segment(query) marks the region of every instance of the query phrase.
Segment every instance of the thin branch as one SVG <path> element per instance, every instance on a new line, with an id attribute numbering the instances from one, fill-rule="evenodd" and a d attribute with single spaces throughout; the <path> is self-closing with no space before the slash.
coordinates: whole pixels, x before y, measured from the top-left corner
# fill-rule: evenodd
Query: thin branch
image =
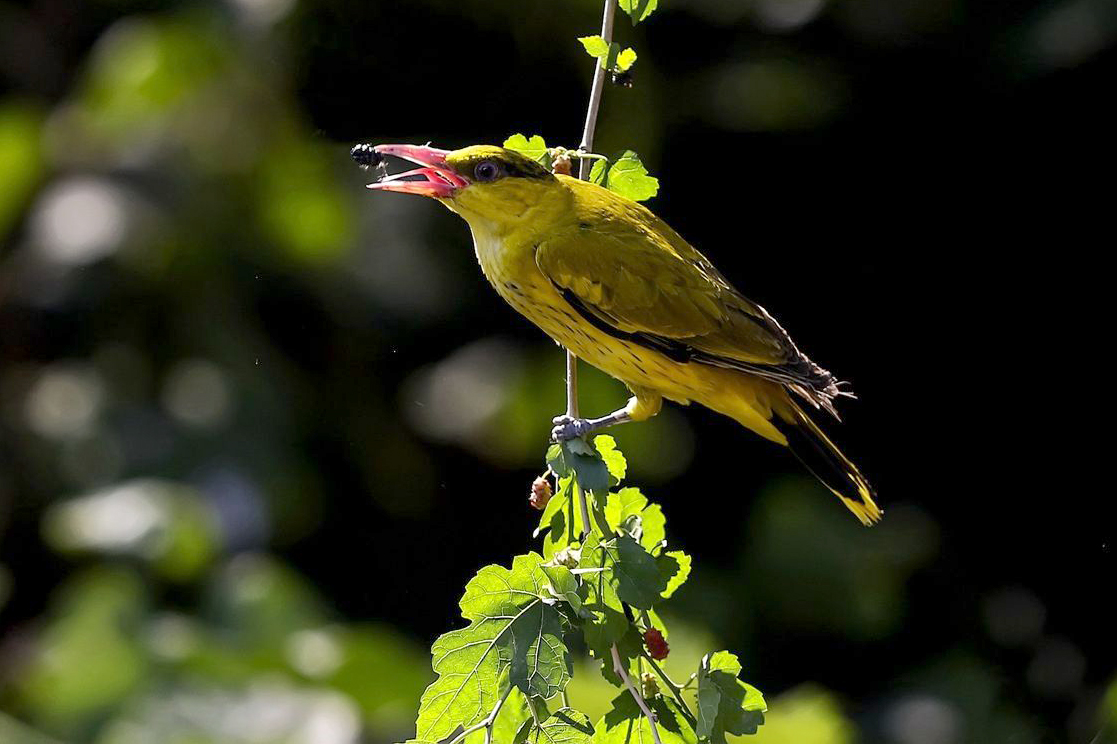
<path id="1" fill-rule="evenodd" d="M 448 744 L 458 744 L 471 734 L 483 728 L 486 729 L 485 740 L 486 744 L 491 744 L 492 730 L 497 716 L 501 708 L 512 691 L 511 685 L 499 699 L 490 713 L 485 719 L 465 729 L 453 739 Z"/>
<path id="2" fill-rule="evenodd" d="M 582 138 L 579 149 L 588 152 L 593 151 L 593 146 L 598 114 L 605 82 L 605 58 L 598 60 L 595 70 Z M 604 6 L 601 36 L 607 46 L 611 44 L 616 6 L 616 0 L 606 0 Z M 584 180 L 588 179 L 591 164 L 585 159 L 581 159 L 579 167 L 579 177 Z"/>
<path id="3" fill-rule="evenodd" d="M 566 359 L 567 416 L 573 419 L 578 418 L 579 414 L 577 374 L 577 359 L 571 351 L 567 350 Z"/>
<path id="4" fill-rule="evenodd" d="M 695 723 L 697 720 L 681 694 L 682 688 L 669 677 L 656 662 L 647 653 L 642 654 L 657 675 L 670 690 L 676 699 L 685 715 Z"/>
<path id="5" fill-rule="evenodd" d="M 657 719 L 654 713 L 648 708 L 644 699 L 633 683 L 623 665 L 616 645 L 614 644 L 611 649 L 612 656 L 614 664 L 614 669 L 618 674 L 633 697 L 640 709 L 648 720 L 653 739 L 656 744 L 662 744 L 658 732 Z"/>
<path id="6" fill-rule="evenodd" d="M 605 79 L 605 59 L 597 60 L 595 68 L 585 123 L 579 149 L 585 152 L 592 151 L 598 115 L 600 108 Z M 577 375 L 577 359 L 568 348 L 566 356 L 567 417 L 578 418 L 579 413 Z M 602 24 L 601 35 L 607 46 L 612 39 L 616 0 L 605 0 Z M 579 179 L 588 180 L 591 169 L 591 160 L 584 157 L 579 159 Z"/>

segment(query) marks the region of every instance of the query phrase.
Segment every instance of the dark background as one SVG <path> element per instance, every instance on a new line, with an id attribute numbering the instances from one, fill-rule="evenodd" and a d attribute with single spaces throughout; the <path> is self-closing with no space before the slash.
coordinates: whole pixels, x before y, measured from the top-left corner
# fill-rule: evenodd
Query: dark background
<path id="1" fill-rule="evenodd" d="M 562 352 L 500 302 L 477 270 L 465 225 L 433 202 L 367 192 L 347 153 L 352 142 L 498 143 L 514 131 L 577 145 L 592 67 L 574 37 L 597 32 L 596 2 L 266 0 L 220 3 L 43 0 L 0 4 L 0 627 L 0 741 L 216 741 L 390 742 L 406 737 L 430 667 L 424 646 L 457 623 L 459 590 L 480 566 L 535 548 L 526 487 L 540 470 L 550 418 L 564 407 Z M 1081 422 L 1107 393 L 1106 364 L 1078 335 L 1100 279 L 1078 250 L 1105 244 L 1090 223 L 1110 204 L 1117 7 L 1106 1 L 1012 2 L 948 0 L 663 0 L 661 10 L 637 27 L 618 17 L 617 38 L 639 52 L 633 89 L 607 88 L 596 149 L 637 149 L 662 186 L 649 205 L 786 326 L 809 356 L 856 386 L 831 432 L 876 484 L 886 519 L 865 531 L 782 452 L 708 411 L 682 408 L 616 433 L 633 482 L 665 507 L 672 542 L 694 554 L 697 571 L 667 610 L 680 677 L 706 650 L 729 647 L 770 701 L 766 742 L 1097 742 L 1117 710 L 1112 493 L 1108 480 L 1085 478 L 1094 449 Z M 583 411 L 609 411 L 625 398 L 620 385 L 584 370 Z M 598 716 L 609 703 L 588 666 L 571 691 L 577 704 Z"/>

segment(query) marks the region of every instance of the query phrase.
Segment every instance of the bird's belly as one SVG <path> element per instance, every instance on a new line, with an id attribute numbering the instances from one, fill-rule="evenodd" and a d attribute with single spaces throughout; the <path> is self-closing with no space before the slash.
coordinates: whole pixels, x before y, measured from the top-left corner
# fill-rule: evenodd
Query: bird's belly
<path id="1" fill-rule="evenodd" d="M 634 388 L 646 388 L 681 403 L 707 398 L 716 384 L 716 373 L 703 365 L 678 363 L 657 352 L 604 333 L 576 313 L 542 276 L 519 281 L 504 279 L 493 282 L 498 291 L 510 305 L 540 328 L 555 341 L 581 359 Z"/>

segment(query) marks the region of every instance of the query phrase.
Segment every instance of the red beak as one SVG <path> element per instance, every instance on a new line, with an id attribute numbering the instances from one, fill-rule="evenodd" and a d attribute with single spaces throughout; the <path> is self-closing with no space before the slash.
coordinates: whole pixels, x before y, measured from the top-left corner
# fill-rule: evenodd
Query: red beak
<path id="1" fill-rule="evenodd" d="M 373 151 L 380 155 L 392 155 L 419 165 L 419 168 L 386 177 L 376 182 L 367 185 L 368 189 L 391 191 L 440 198 L 452 197 L 458 190 L 469 185 L 469 180 L 457 173 L 447 165 L 446 157 L 450 151 L 424 146 L 396 144 L 387 144 L 374 147 Z"/>

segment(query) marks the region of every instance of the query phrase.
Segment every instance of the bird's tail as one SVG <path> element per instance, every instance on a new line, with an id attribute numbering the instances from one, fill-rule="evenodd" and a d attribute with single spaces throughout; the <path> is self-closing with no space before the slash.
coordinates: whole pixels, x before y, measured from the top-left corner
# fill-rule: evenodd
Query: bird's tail
<path id="1" fill-rule="evenodd" d="M 857 468 L 837 447 L 808 415 L 793 401 L 787 398 L 788 406 L 774 415 L 771 422 L 786 437 L 789 447 L 799 460 L 867 526 L 879 521 L 883 513 L 874 500 L 875 493 L 868 481 Z"/>

